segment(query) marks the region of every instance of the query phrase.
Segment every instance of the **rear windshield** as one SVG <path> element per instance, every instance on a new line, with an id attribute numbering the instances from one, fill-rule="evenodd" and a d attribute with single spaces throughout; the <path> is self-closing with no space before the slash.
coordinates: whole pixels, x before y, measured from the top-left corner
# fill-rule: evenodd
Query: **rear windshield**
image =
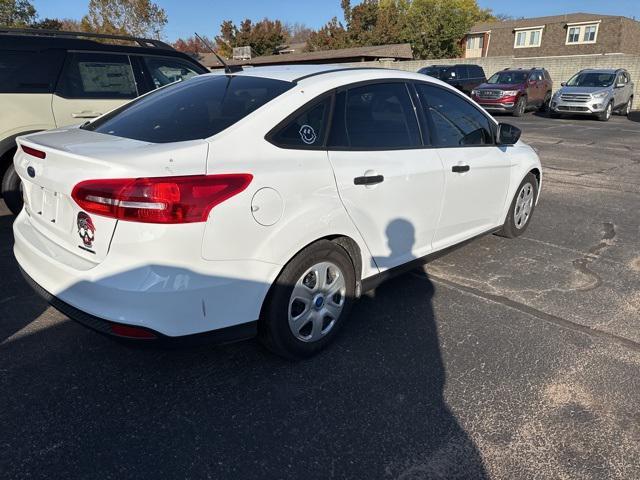
<path id="1" fill-rule="evenodd" d="M 616 75 L 611 73 L 601 73 L 591 72 L 589 73 L 580 73 L 571 78 L 567 83 L 568 86 L 591 87 L 607 87 L 613 84 Z"/>
<path id="2" fill-rule="evenodd" d="M 512 71 L 504 71 L 494 74 L 486 83 L 493 84 L 521 84 L 525 82 L 529 73 L 530 72 Z"/>
<path id="3" fill-rule="evenodd" d="M 236 76 L 219 75 L 196 77 L 150 93 L 95 121 L 82 127 L 100 133 L 155 143 L 167 143 L 207 138 L 220 132 L 232 125 L 273 99 L 293 87 L 293 83 L 277 80 L 247 76 Z"/>

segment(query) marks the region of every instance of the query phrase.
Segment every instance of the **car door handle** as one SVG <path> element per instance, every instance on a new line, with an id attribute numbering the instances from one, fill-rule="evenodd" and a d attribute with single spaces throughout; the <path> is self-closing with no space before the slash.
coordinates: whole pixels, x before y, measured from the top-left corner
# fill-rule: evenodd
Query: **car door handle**
<path id="1" fill-rule="evenodd" d="M 385 180 L 383 175 L 373 175 L 371 176 L 365 176 L 355 177 L 354 180 L 354 184 L 357 185 L 372 185 L 376 184 L 381 183 Z"/>
<path id="2" fill-rule="evenodd" d="M 73 118 L 95 118 L 103 114 L 99 112 L 82 111 L 84 112 L 75 112 L 71 114 Z"/>
<path id="3" fill-rule="evenodd" d="M 470 170 L 470 166 L 468 165 L 455 165 L 453 166 L 452 167 L 452 172 L 457 173 L 462 173 L 467 172 Z"/>

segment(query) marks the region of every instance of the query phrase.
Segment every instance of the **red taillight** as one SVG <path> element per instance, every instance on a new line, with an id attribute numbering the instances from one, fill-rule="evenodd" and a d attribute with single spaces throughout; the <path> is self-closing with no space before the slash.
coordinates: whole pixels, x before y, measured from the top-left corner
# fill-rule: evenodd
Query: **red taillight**
<path id="1" fill-rule="evenodd" d="M 30 155 L 41 159 L 45 159 L 46 155 L 46 153 L 42 151 L 23 145 L 21 145 L 21 149 L 26 153 Z"/>
<path id="2" fill-rule="evenodd" d="M 121 324 L 111 324 L 110 326 L 111 332 L 115 335 L 122 337 L 140 339 L 153 339 L 157 338 L 155 334 L 148 330 L 143 328 L 132 326 L 125 325 Z"/>
<path id="3" fill-rule="evenodd" d="M 216 175 L 181 176 L 128 179 L 112 179 L 83 181 L 75 186 L 72 192 L 72 197 L 81 208 L 87 212 L 118 219 L 148 223 L 163 223 L 167 224 L 201 222 L 206 220 L 212 208 L 246 189 L 253 178 L 251 174 L 222 174 Z"/>

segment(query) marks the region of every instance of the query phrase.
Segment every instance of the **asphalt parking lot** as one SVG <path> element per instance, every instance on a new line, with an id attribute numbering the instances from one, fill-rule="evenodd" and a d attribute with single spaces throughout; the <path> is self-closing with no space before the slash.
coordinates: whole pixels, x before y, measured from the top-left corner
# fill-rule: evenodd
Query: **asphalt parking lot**
<path id="1" fill-rule="evenodd" d="M 615 115 L 608 124 L 586 119 L 552 120 L 530 113 L 521 119 L 499 118 L 524 128 L 523 139 L 539 150 L 544 169 L 542 197 L 527 233 L 516 241 L 489 235 L 428 265 L 423 272 L 413 272 L 390 281 L 359 301 L 338 342 L 314 359 L 293 364 L 270 355 L 253 341 L 220 347 L 171 351 L 125 347 L 75 324 L 43 303 L 20 278 L 12 253 L 11 218 L 2 205 L 0 225 L 0 466 L 3 478 L 156 478 L 455 479 L 638 479 L 640 473 L 640 114 L 629 119 Z"/>

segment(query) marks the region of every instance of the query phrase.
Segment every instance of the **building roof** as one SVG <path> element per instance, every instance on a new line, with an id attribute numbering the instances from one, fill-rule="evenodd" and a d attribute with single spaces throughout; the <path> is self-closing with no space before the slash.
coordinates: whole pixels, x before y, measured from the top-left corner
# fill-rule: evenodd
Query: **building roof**
<path id="1" fill-rule="evenodd" d="M 375 60 L 383 58 L 391 58 L 397 60 L 409 60 L 414 58 L 410 44 L 406 43 L 404 44 L 397 44 L 351 48 L 332 50 L 297 53 L 292 53 L 276 55 L 261 56 L 246 60 L 230 60 L 226 63 L 230 65 L 272 65 L 298 63 L 330 63 L 366 60 Z M 221 68 L 222 66 L 212 53 L 199 55 L 200 61 L 209 68 Z"/>
<path id="2" fill-rule="evenodd" d="M 580 13 L 572 13 L 561 15 L 541 17 L 527 18 L 503 21 L 485 22 L 478 23 L 471 27 L 468 33 L 482 33 L 490 30 L 507 28 L 511 29 L 523 27 L 531 27 L 554 23 L 568 23 L 588 21 L 595 21 L 604 18 L 622 18 L 618 16 L 604 15 L 578 12 Z"/>

